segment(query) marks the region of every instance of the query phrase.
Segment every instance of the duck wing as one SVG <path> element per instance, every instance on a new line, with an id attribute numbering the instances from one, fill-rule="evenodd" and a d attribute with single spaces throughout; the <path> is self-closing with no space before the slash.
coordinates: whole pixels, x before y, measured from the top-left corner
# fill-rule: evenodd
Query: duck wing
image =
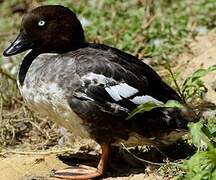
<path id="1" fill-rule="evenodd" d="M 80 88 L 77 88 L 74 94 L 75 97 L 85 100 L 89 100 L 93 101 L 101 106 L 106 106 L 107 104 L 114 105 L 125 111 L 128 109 L 128 113 L 139 105 L 145 103 L 149 101 L 153 101 L 157 103 L 165 103 L 169 100 L 176 100 L 182 102 L 181 98 L 179 96 L 173 89 L 163 82 L 159 75 L 150 67 L 144 63 L 133 56 L 123 52 L 117 49 L 113 48 L 103 45 L 94 44 L 90 44 L 88 48 L 84 48 L 79 51 L 75 56 L 77 64 L 77 73 L 80 77 L 81 84 Z"/>
<path id="2" fill-rule="evenodd" d="M 129 113 L 139 105 L 151 101 L 160 104 L 165 102 L 171 99 L 181 101 L 181 99 L 175 91 L 163 82 L 157 73 L 150 67 L 134 57 L 118 50 L 104 45 L 90 45 L 90 47 L 81 49 L 75 56 L 77 64 L 77 74 L 79 74 L 81 85 L 73 92 L 73 97 L 68 100 L 71 108 L 82 118 L 86 120 L 86 125 L 91 127 L 100 133 L 108 131 L 117 136 L 123 138 L 127 138 L 130 131 L 136 131 L 140 134 L 145 135 L 149 133 L 150 136 L 161 131 L 171 131 L 169 130 L 183 127 L 184 129 L 187 123 L 178 123 L 183 119 L 175 118 L 181 113 L 177 110 L 168 111 L 161 108 L 137 116 L 129 121 L 125 120 Z"/>

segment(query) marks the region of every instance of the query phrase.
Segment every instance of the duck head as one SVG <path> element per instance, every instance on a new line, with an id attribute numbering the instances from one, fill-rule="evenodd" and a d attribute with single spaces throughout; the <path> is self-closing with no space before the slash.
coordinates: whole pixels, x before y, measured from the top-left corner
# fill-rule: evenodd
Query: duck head
<path id="1" fill-rule="evenodd" d="M 34 50 L 40 53 L 52 53 L 50 52 L 58 53 L 62 53 L 70 51 L 78 48 L 84 44 L 84 33 L 81 24 L 74 13 L 68 8 L 62 6 L 56 5 L 50 5 L 46 6 L 42 6 L 34 9 L 25 15 L 22 20 L 21 29 L 20 33 L 15 40 L 3 53 L 4 56 L 9 56 L 17 54 L 30 49 Z"/>

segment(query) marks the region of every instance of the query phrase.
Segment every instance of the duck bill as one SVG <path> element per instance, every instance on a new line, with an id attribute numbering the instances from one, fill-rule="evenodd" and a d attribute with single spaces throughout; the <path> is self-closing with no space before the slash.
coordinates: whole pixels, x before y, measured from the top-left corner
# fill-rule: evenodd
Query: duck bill
<path id="1" fill-rule="evenodd" d="M 3 55 L 6 56 L 11 56 L 25 51 L 29 49 L 32 49 L 33 45 L 33 44 L 29 39 L 27 35 L 23 30 L 21 33 L 20 31 L 20 33 L 15 40 L 9 47 L 4 50 Z"/>

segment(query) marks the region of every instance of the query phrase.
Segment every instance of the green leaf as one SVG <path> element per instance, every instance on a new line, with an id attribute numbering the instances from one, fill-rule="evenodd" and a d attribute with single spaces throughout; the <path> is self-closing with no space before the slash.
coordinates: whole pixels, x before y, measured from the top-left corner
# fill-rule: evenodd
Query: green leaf
<path id="1" fill-rule="evenodd" d="M 201 129 L 204 134 L 210 139 L 214 137 L 213 134 L 213 132 L 212 134 L 208 127 L 204 124 L 203 123 L 203 127 Z"/>
<path id="2" fill-rule="evenodd" d="M 215 139 L 216 135 L 216 131 L 215 130 L 212 134 L 212 135 Z"/>
<path id="3" fill-rule="evenodd" d="M 154 103 L 156 102 L 151 101 L 140 105 L 132 111 L 126 119 L 127 120 L 131 118 L 135 115 L 139 113 L 141 113 L 145 112 L 150 111 L 155 108 L 162 107 L 163 107 L 164 104 Z"/>
<path id="4" fill-rule="evenodd" d="M 196 71 L 189 77 L 184 81 L 183 85 L 183 89 L 185 89 L 185 88 L 194 84 L 199 84 L 199 85 L 203 84 L 201 80 L 199 79 L 211 72 L 215 71 L 216 69 L 216 65 L 213 65 L 206 69 L 199 69 Z"/>
<path id="5" fill-rule="evenodd" d="M 183 168 L 186 169 L 187 173 L 187 179 L 198 180 L 205 180 L 211 179 L 215 176 L 212 175 L 215 174 L 216 166 L 216 156 L 215 152 L 204 151 L 200 151 L 195 154 L 188 160 L 183 164 Z"/>
<path id="6" fill-rule="evenodd" d="M 211 133 L 207 127 L 201 122 L 196 122 L 198 123 L 190 123 L 189 126 L 190 132 L 192 136 L 192 140 L 194 145 L 200 150 L 204 150 L 208 148 L 212 150 L 214 149 L 214 147 L 212 143 L 210 138 L 214 138 L 213 137 Z"/>
<path id="7" fill-rule="evenodd" d="M 216 69 L 216 65 L 213 65 L 206 69 L 199 69 L 196 71 L 190 76 L 185 80 L 182 86 L 182 93 L 187 101 L 193 103 L 195 103 L 204 97 L 207 91 L 207 88 L 206 88 L 204 83 L 201 78 L 211 72 L 215 71 Z"/>
<path id="8" fill-rule="evenodd" d="M 166 104 L 161 103 L 157 102 L 158 103 L 151 101 L 140 105 L 132 111 L 126 119 L 126 120 L 130 119 L 134 116 L 139 113 L 148 112 L 146 111 L 151 111 L 153 109 L 161 107 L 168 108 L 182 108 L 183 106 L 182 104 L 177 101 L 173 100 L 168 100 L 166 103 Z"/>
<path id="9" fill-rule="evenodd" d="M 182 108 L 183 106 L 181 103 L 175 100 L 169 100 L 166 102 L 167 103 L 163 105 L 163 107 L 172 108 Z"/>

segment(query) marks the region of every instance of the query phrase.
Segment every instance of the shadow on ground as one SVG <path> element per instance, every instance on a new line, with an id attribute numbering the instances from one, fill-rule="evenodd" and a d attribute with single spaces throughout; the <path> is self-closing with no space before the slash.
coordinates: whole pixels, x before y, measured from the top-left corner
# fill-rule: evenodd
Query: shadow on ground
<path id="1" fill-rule="evenodd" d="M 167 160 L 173 162 L 177 160 L 184 159 L 192 155 L 196 151 L 196 147 L 189 145 L 186 141 L 181 140 L 167 147 L 163 147 L 159 149 L 153 147 L 145 148 L 146 149 L 135 147 L 137 148 L 130 149 L 130 154 L 127 150 L 120 148 L 116 147 L 112 147 L 111 153 L 110 160 L 107 171 L 104 177 L 125 177 L 131 174 L 135 174 L 144 173 L 146 167 L 151 163 L 143 162 L 147 160 L 151 162 L 156 169 L 162 164 L 159 164 Z M 96 167 L 99 160 L 99 155 L 95 154 L 92 152 L 86 153 L 84 152 L 80 153 L 73 154 L 61 155 L 57 157 L 64 163 L 70 166 L 75 166 L 79 164 L 83 164 L 91 166 Z M 143 161 L 136 159 L 134 155 L 139 158 L 144 160 Z"/>

